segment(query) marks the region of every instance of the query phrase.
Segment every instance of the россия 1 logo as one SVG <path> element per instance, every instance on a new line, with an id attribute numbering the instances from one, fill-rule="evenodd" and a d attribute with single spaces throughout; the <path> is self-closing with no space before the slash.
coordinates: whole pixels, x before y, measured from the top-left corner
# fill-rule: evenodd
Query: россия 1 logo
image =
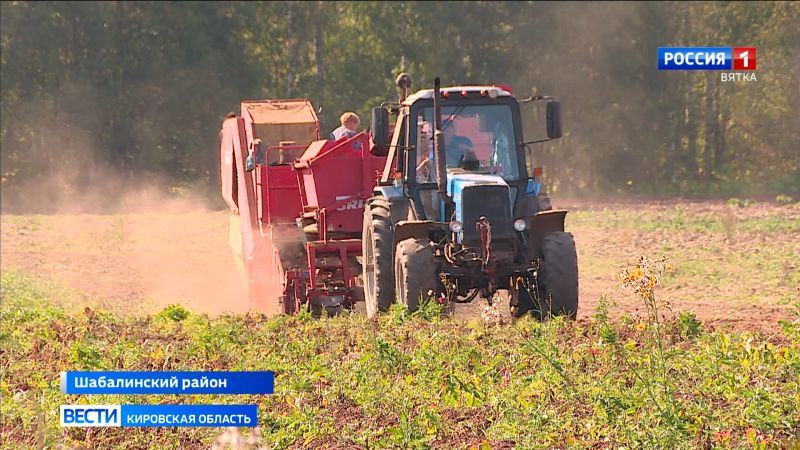
<path id="1" fill-rule="evenodd" d="M 755 73 L 751 72 L 756 70 L 757 64 L 756 47 L 658 47 L 658 70 L 707 70 L 730 71 L 721 73 L 721 81 L 757 81 Z M 734 72 L 732 71 L 746 71 L 744 72 Z"/>
<path id="2" fill-rule="evenodd" d="M 733 70 L 756 70 L 757 66 L 756 49 L 755 47 L 737 47 L 733 49 Z"/>

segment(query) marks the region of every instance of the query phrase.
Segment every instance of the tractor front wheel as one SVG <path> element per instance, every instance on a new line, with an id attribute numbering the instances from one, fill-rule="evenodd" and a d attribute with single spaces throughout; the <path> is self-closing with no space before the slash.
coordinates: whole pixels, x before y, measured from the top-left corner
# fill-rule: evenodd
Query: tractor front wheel
<path id="1" fill-rule="evenodd" d="M 576 319 L 578 307 L 578 267 L 576 249 L 572 234 L 565 232 L 553 232 L 545 235 L 542 243 L 543 257 L 540 278 L 540 318 L 545 319 L 550 316 L 564 315 L 572 319 Z"/>
<path id="2" fill-rule="evenodd" d="M 540 320 L 545 320 L 552 316 L 564 315 L 572 319 L 576 319 L 578 306 L 578 277 L 577 258 L 574 241 L 571 234 L 564 232 L 553 232 L 545 235 L 542 241 L 542 261 L 536 281 L 521 283 L 518 287 L 516 303 L 512 301 L 512 316 L 518 318 L 530 313 Z"/>
<path id="3" fill-rule="evenodd" d="M 424 239 L 409 238 L 402 241 L 396 246 L 395 273 L 396 293 L 398 302 L 406 306 L 412 312 L 418 310 L 421 298 L 426 298 L 432 293 L 435 297 L 439 288 L 436 278 L 436 265 L 433 253 L 428 241 Z"/>

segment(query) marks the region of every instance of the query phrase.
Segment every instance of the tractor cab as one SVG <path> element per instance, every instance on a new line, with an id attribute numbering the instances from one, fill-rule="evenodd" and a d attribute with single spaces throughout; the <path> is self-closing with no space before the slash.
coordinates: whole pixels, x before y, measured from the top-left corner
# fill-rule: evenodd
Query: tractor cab
<path id="1" fill-rule="evenodd" d="M 529 160 L 523 135 L 520 103 L 513 95 L 509 87 L 502 85 L 485 86 L 459 86 L 440 89 L 438 95 L 441 142 L 444 148 L 443 181 L 440 183 L 435 154 L 436 119 L 434 100 L 434 89 L 425 89 L 403 99 L 396 110 L 398 114 L 391 140 L 384 146 L 380 145 L 380 130 L 373 129 L 377 149 L 385 149 L 389 157 L 382 181 L 387 184 L 393 179 L 401 179 L 410 197 L 418 202 L 417 212 L 420 219 L 445 222 L 454 211 L 448 211 L 447 202 L 436 201 L 440 184 L 444 192 L 452 199 L 462 194 L 464 187 L 489 184 L 507 186 L 512 210 L 521 209 L 520 214 L 531 214 L 549 208 L 549 200 L 541 190 L 540 170 Z M 523 101 L 547 100 L 547 140 L 560 137 L 561 132 L 558 102 L 549 97 L 529 98 Z M 517 196 L 520 192 L 540 197 L 537 204 L 524 196 Z M 459 210 L 459 204 L 451 202 L 449 206 Z M 381 114 L 382 108 L 376 108 L 375 114 Z"/>
<path id="2" fill-rule="evenodd" d="M 442 132 L 446 145 L 446 168 L 453 173 L 476 173 L 497 175 L 510 180 L 518 179 L 520 174 L 514 142 L 517 141 L 511 108 L 510 104 L 478 104 L 462 103 L 443 107 Z M 415 111 L 415 122 L 417 131 L 413 137 L 416 150 L 416 182 L 423 184 L 436 182 L 435 176 L 433 136 L 434 123 L 432 106 L 425 107 L 421 105 Z M 471 91 L 461 90 L 462 94 L 467 94 Z"/>
<path id="3" fill-rule="evenodd" d="M 494 86 L 447 87 L 441 91 L 441 137 L 444 144 L 445 176 L 446 193 L 452 197 L 459 196 L 466 185 L 483 184 L 507 184 L 516 185 L 527 177 L 523 154 L 519 154 L 516 143 L 522 140 L 519 106 L 508 90 Z M 407 98 L 403 103 L 409 114 L 402 119 L 408 122 L 408 129 L 414 132 L 407 136 L 408 155 L 405 154 L 404 181 L 419 196 L 423 206 L 420 215 L 427 219 L 445 222 L 446 209 L 441 202 L 435 201 L 439 175 L 437 170 L 434 145 L 435 125 L 433 90 L 423 90 Z"/>
<path id="4" fill-rule="evenodd" d="M 512 308 L 519 315 L 536 310 L 541 318 L 548 313 L 575 316 L 577 309 L 577 263 L 572 236 L 564 232 L 565 211 L 552 209 L 548 198 L 542 190 L 541 171 L 528 160 L 527 145 L 561 137 L 560 104 L 551 97 L 532 97 L 522 102 L 546 100 L 547 139 L 527 142 L 523 138 L 520 104 L 506 85 L 440 87 L 438 77 L 433 87 L 406 97 L 409 79 L 401 75 L 397 80 L 404 93 L 398 105 L 373 109 L 372 124 L 373 151 L 388 155 L 381 180 L 367 206 L 362 233 L 363 254 L 365 261 L 363 275 L 368 313 L 386 309 L 395 297 L 412 309 L 431 291 L 444 303 L 470 301 L 480 294 L 491 302 L 498 289 L 511 292 Z M 546 283 L 540 279 L 541 272 L 567 274 Z M 390 110 L 397 114 L 393 134 L 388 131 Z"/>

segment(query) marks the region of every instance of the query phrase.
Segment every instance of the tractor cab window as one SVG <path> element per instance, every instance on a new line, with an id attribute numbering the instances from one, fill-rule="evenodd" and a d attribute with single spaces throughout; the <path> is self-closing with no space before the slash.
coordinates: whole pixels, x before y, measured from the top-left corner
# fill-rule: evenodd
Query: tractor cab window
<path id="1" fill-rule="evenodd" d="M 519 173 L 511 109 L 508 105 L 496 104 L 494 105 L 459 105 L 442 107 L 442 131 L 445 142 L 446 164 L 448 172 L 463 172 L 493 174 L 499 175 L 508 180 L 518 179 Z M 419 183 L 436 182 L 433 143 L 433 107 L 422 108 L 416 121 L 417 179 Z"/>

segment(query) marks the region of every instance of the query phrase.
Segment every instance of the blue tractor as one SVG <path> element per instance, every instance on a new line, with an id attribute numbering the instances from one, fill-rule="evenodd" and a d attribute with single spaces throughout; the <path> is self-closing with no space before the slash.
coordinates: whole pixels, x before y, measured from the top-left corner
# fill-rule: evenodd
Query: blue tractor
<path id="1" fill-rule="evenodd" d="M 437 77 L 432 88 L 407 96 L 410 78 L 403 73 L 396 80 L 403 93 L 398 104 L 385 104 L 372 110 L 373 151 L 388 157 L 380 181 L 365 206 L 362 240 L 362 272 L 367 313 L 371 318 L 386 310 L 396 301 L 415 311 L 425 299 L 448 304 L 469 302 L 481 296 L 491 302 L 499 290 L 507 290 L 511 311 L 516 318 L 529 313 L 542 320 L 558 314 L 575 319 L 578 307 L 578 274 L 576 250 L 572 235 L 564 231 L 565 210 L 554 210 L 542 189 L 541 168 L 534 167 L 529 158 L 529 144 L 561 137 L 560 104 L 550 97 L 533 97 L 523 101 L 545 101 L 547 138 L 526 142 L 523 136 L 520 103 L 506 86 L 470 86 L 442 88 Z M 390 134 L 390 115 L 394 115 L 394 129 Z"/>

